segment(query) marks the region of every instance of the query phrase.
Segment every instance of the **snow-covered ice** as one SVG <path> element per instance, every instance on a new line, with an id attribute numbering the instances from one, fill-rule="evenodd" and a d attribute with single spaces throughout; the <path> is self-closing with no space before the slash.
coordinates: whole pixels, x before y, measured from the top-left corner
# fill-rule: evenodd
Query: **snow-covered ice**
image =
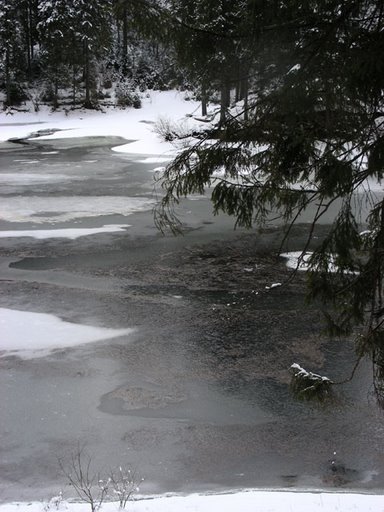
<path id="1" fill-rule="evenodd" d="M 53 350 L 72 347 L 82 344 L 95 342 L 128 335 L 135 331 L 131 328 L 125 328 L 121 329 L 98 327 L 73 323 L 64 321 L 58 317 L 50 314 L 22 311 L 4 308 L 0 308 L 0 329 L 1 333 L 0 344 L 0 354 L 5 355 L 13 354 L 26 359 L 46 356 Z"/>
<path id="2" fill-rule="evenodd" d="M 141 158 L 136 160 L 137 163 L 162 163 L 169 162 L 170 158 L 168 157 L 149 157 L 145 158 Z"/>
<path id="3" fill-rule="evenodd" d="M 0 173 L 0 185 L 15 185 L 19 186 L 22 185 L 27 186 L 31 185 L 48 184 L 52 184 L 71 181 L 80 180 L 82 179 L 82 177 L 66 175 L 66 174 L 55 173 L 21 172 L 16 173 Z"/>
<path id="4" fill-rule="evenodd" d="M 155 204 L 154 200 L 143 197 L 107 196 L 62 196 L 56 197 L 34 196 L 26 198 L 22 196 L 10 197 L 2 197 L 0 207 L 0 219 L 11 222 L 53 223 L 70 221 L 76 219 L 118 214 L 126 216 L 138 212 L 151 210 Z"/>
<path id="5" fill-rule="evenodd" d="M 22 230 L 14 231 L 10 230 L 6 231 L 0 231 L 0 238 L 12 238 L 29 237 L 37 239 L 64 238 L 74 240 L 81 237 L 102 233 L 106 233 L 121 232 L 126 230 L 126 228 L 131 227 L 127 224 L 122 225 L 103 225 L 102 227 L 94 228 L 68 228 L 44 230 Z"/>

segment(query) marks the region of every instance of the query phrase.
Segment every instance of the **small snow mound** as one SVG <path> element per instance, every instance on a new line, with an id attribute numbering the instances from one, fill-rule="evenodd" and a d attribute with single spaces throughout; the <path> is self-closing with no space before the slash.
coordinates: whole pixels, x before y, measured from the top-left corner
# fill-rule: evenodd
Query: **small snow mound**
<path id="1" fill-rule="evenodd" d="M 266 286 L 265 289 L 268 290 L 276 288 L 282 286 L 282 283 L 278 282 L 277 283 L 273 283 L 269 286 Z"/>

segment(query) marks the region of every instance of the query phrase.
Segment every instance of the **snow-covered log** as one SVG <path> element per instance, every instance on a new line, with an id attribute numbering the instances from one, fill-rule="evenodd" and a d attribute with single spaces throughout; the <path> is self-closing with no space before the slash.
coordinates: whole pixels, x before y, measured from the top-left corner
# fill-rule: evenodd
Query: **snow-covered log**
<path id="1" fill-rule="evenodd" d="M 306 370 L 295 362 L 290 368 L 292 374 L 291 387 L 296 397 L 303 399 L 315 399 L 322 401 L 330 395 L 333 382 L 329 378 Z"/>

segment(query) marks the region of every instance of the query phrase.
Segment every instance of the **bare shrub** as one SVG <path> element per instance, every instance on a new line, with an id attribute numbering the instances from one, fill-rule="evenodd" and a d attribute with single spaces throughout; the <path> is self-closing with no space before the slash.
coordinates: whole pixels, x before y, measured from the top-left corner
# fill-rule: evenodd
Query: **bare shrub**
<path id="1" fill-rule="evenodd" d="M 132 498 L 133 494 L 139 490 L 138 485 L 139 483 L 134 472 L 129 469 L 128 470 L 121 467 L 116 471 L 111 471 L 109 477 L 110 486 L 111 490 L 118 500 L 120 509 L 125 509 L 128 501 Z"/>
<path id="2" fill-rule="evenodd" d="M 100 477 L 100 474 L 95 472 L 91 469 L 92 459 L 88 453 L 80 446 L 75 453 L 71 454 L 69 462 L 65 464 L 60 460 L 59 462 L 61 470 L 66 477 L 70 485 L 72 486 L 80 500 L 89 504 L 91 508 L 91 512 L 96 512 L 101 506 L 108 494 L 108 487 L 109 481 L 104 482 Z"/>
<path id="3" fill-rule="evenodd" d="M 120 509 L 125 509 L 127 504 L 132 498 L 133 494 L 139 490 L 138 485 L 143 479 L 138 480 L 134 471 L 120 467 L 116 470 L 111 470 L 108 477 L 103 479 L 98 472 L 92 471 L 92 458 L 83 447 L 78 447 L 66 462 L 59 460 L 59 465 L 69 484 L 75 491 L 78 497 L 81 501 L 89 504 L 91 508 L 91 512 L 96 512 L 107 499 L 114 501 L 118 501 Z"/>
<path id="4" fill-rule="evenodd" d="M 51 498 L 48 503 L 44 506 L 44 511 L 47 512 L 55 510 L 60 510 L 62 507 L 64 501 L 63 496 L 61 490 L 58 495 Z"/>
<path id="5" fill-rule="evenodd" d="M 154 126 L 154 131 L 165 141 L 169 142 L 186 138 L 191 135 L 186 127 L 185 123 L 176 123 L 172 121 L 166 117 L 159 117 Z"/>

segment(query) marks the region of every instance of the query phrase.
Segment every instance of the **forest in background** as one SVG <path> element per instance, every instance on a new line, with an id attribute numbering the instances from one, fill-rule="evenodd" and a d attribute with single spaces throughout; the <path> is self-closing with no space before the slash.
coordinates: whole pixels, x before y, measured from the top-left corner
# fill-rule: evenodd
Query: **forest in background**
<path id="1" fill-rule="evenodd" d="M 54 108 L 61 106 L 95 108 L 103 104 L 140 107 L 140 97 L 138 92 L 148 89 L 165 89 L 185 86 L 183 74 L 177 66 L 173 50 L 159 31 L 161 14 L 158 2 L 127 2 L 104 0 L 97 2 L 88 2 L 84 0 L 0 0 L 0 86 L 3 108 L 20 106 L 27 100 L 31 100 L 37 110 L 42 102 L 49 104 Z"/>
<path id="2" fill-rule="evenodd" d="M 202 102 L 202 115 L 206 114 L 208 101 L 220 102 L 222 120 L 232 100 L 244 100 L 245 111 L 251 74 L 254 75 L 255 39 L 259 37 L 261 27 L 275 17 L 282 19 L 289 5 L 280 12 L 277 2 L 268 3 L 257 0 L 241 0 L 234 2 L 226 0 L 103 0 L 97 3 L 83 0 L 0 0 L 0 99 L 4 108 L 19 107 L 27 100 L 31 100 L 37 110 L 41 103 L 50 104 L 55 110 L 58 106 L 97 108 L 101 105 L 140 106 L 140 90 L 179 88 L 193 90 Z"/>

